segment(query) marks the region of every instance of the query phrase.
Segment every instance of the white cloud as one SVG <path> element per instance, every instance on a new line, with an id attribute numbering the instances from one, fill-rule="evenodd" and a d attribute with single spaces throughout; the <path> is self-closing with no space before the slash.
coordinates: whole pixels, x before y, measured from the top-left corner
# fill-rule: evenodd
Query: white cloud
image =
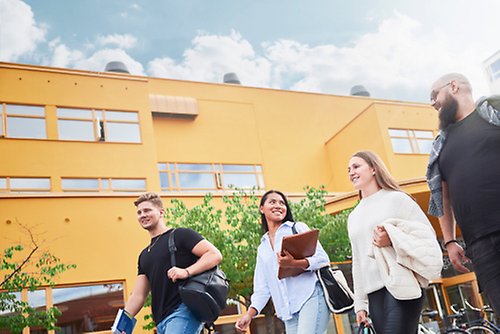
<path id="1" fill-rule="evenodd" d="M 13 62 L 18 60 L 22 56 L 30 55 L 35 51 L 37 44 L 44 41 L 46 31 L 46 27 L 36 22 L 30 6 L 19 0 L 0 0 L 0 20 L 1 24 L 0 31 L 0 60 Z"/>
<path id="2" fill-rule="evenodd" d="M 83 59 L 84 57 L 83 53 L 77 50 L 71 50 L 65 45 L 61 43 L 59 38 L 56 39 L 49 42 L 49 46 L 52 51 L 52 58 L 50 62 L 50 66 L 67 68 L 79 61 Z"/>
<path id="3" fill-rule="evenodd" d="M 116 46 L 120 48 L 127 49 L 134 48 L 137 43 L 137 38 L 129 34 L 113 34 L 109 35 L 104 35 L 106 36 L 99 35 L 96 40 L 96 43 L 101 46 L 105 46 L 110 45 Z"/>
<path id="4" fill-rule="evenodd" d="M 233 31 L 229 36 L 211 35 L 205 33 L 201 33 L 192 40 L 192 48 L 185 50 L 182 61 L 178 62 L 168 57 L 154 59 L 148 63 L 148 71 L 152 76 L 199 81 L 222 82 L 224 73 L 235 72 L 243 84 L 253 86 L 269 86 L 270 80 L 271 63 L 264 57 L 258 56 L 252 46 L 247 40 L 243 39 L 239 33 Z"/>
<path id="5" fill-rule="evenodd" d="M 415 18 L 395 12 L 392 16 L 380 22 L 376 31 L 362 35 L 356 39 L 348 46 L 341 47 L 331 44 L 311 46 L 292 40 L 281 40 L 263 43 L 260 55 L 250 43 L 234 30 L 229 36 L 201 33 L 193 39 L 191 48 L 185 50 L 182 59 L 178 61 L 168 57 L 155 59 L 149 62 L 147 72 L 153 76 L 190 80 L 214 82 L 221 82 L 223 74 L 235 71 L 244 85 L 348 95 L 352 86 L 362 84 L 371 92 L 373 97 L 392 99 L 426 101 L 429 87 L 436 78 L 442 74 L 453 71 L 459 71 L 468 76 L 475 86 L 476 91 L 484 93 L 487 89 L 480 62 L 479 50 L 468 50 L 462 45 L 451 45 L 450 31 L 445 31 L 439 26 L 431 29 Z"/>
<path id="6" fill-rule="evenodd" d="M 49 43 L 49 46 L 52 52 L 52 56 L 49 62 L 50 66 L 59 67 L 73 68 L 85 70 L 102 72 L 110 61 L 121 61 L 126 65 L 130 73 L 134 75 L 144 75 L 144 69 L 141 63 L 138 62 L 134 59 L 124 50 L 115 48 L 116 49 L 107 48 L 95 51 L 95 52 L 89 55 L 79 50 L 69 48 L 57 38 Z"/>

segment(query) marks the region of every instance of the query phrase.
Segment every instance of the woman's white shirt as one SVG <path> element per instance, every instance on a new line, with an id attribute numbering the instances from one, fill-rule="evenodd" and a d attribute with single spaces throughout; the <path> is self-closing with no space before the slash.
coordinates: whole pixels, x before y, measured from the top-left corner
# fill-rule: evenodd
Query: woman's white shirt
<path id="1" fill-rule="evenodd" d="M 309 263 L 308 271 L 297 276 L 278 279 L 278 268 L 277 254 L 281 249 L 283 236 L 293 235 L 292 227 L 294 222 L 285 222 L 280 225 L 275 234 L 274 247 L 274 251 L 271 246 L 269 234 L 265 233 L 261 240 L 261 243 L 258 248 L 256 266 L 254 274 L 254 292 L 251 297 L 251 307 L 255 308 L 259 314 L 271 296 L 278 317 L 284 321 L 290 319 L 294 313 L 298 312 L 313 293 L 317 279 L 315 270 L 330 264 L 329 258 L 318 240 L 315 254 L 307 259 Z M 297 222 L 295 226 L 298 233 L 308 231 L 309 227 L 305 223 Z"/>

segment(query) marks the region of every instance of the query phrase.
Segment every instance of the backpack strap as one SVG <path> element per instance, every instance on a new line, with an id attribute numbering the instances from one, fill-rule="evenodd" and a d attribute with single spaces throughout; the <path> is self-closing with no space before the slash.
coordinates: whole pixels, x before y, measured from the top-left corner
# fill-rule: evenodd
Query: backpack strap
<path id="1" fill-rule="evenodd" d="M 173 268 L 176 264 L 175 255 L 177 249 L 176 248 L 175 244 L 174 233 L 175 229 L 173 229 L 170 234 L 169 236 L 168 243 L 168 248 L 170 253 L 171 261 L 171 265 Z"/>
<path id="2" fill-rule="evenodd" d="M 293 234 L 298 234 L 298 233 L 295 226 L 296 224 L 296 222 L 294 222 L 292 226 L 292 230 Z"/>

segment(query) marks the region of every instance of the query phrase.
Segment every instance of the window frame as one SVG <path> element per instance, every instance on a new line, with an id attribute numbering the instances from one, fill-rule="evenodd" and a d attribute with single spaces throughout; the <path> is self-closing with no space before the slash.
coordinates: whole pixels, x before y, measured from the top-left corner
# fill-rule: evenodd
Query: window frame
<path id="1" fill-rule="evenodd" d="M 123 177 L 61 177 L 61 188 L 63 192 L 121 192 L 142 192 L 147 190 L 147 178 Z M 62 185 L 64 180 L 95 180 L 99 183 L 97 188 L 66 188 Z M 144 181 L 144 188 L 119 188 L 113 187 L 113 182 L 120 181 L 128 181 L 126 180 L 137 181 Z"/>
<path id="2" fill-rule="evenodd" d="M 58 140 L 65 141 L 99 142 L 116 143 L 142 143 L 142 136 L 140 122 L 139 111 L 129 110 L 102 109 L 94 108 L 82 108 L 76 107 L 56 106 L 56 115 L 58 131 Z M 59 134 L 60 130 L 60 125 L 59 121 L 69 121 L 92 122 L 93 132 L 93 140 L 75 139 L 69 139 L 67 138 L 61 139 Z M 138 141 L 109 140 L 110 134 L 109 125 L 124 124 L 137 125 L 138 134 Z M 63 116 L 59 116 L 58 112 L 59 110 L 63 111 L 74 110 L 91 111 L 90 118 L 79 117 L 77 116 L 72 117 L 67 115 Z M 135 115 L 135 119 L 117 119 L 110 117 L 114 113 L 122 113 L 131 115 Z"/>
<path id="3" fill-rule="evenodd" d="M 434 131 L 427 129 L 417 129 L 395 128 L 388 128 L 388 133 L 391 144 L 392 149 L 394 154 L 410 154 L 429 155 L 431 152 L 421 152 L 419 144 L 422 141 L 424 141 L 432 143 L 435 137 Z M 393 143 L 393 139 L 407 139 L 410 145 L 411 152 L 397 152 Z M 391 134 L 391 130 L 398 131 L 406 131 L 406 136 Z M 430 134 L 430 137 L 425 137 L 416 134 L 419 132 L 421 132 Z"/>
<path id="4" fill-rule="evenodd" d="M 232 175 L 253 175 L 255 178 L 255 185 L 250 188 L 248 187 L 243 188 L 234 186 L 242 189 L 249 190 L 254 189 L 261 190 L 265 189 L 263 170 L 261 164 L 246 164 L 224 163 L 198 163 L 176 162 L 168 162 L 162 161 L 157 163 L 157 166 L 160 178 L 160 187 L 162 191 L 183 192 L 222 192 L 234 189 L 230 185 L 226 185 L 224 181 L 225 177 Z M 214 188 L 206 187 L 186 187 L 181 184 L 180 177 L 181 173 L 197 175 L 195 174 L 212 175 L 214 183 Z M 233 166 L 250 167 L 249 171 L 224 170 L 224 166 Z M 205 166 L 205 168 L 199 169 L 189 169 L 184 167 L 184 165 L 190 165 L 194 166 L 199 165 L 200 167 Z M 161 185 L 162 175 L 168 180 L 168 186 Z"/>
<path id="5" fill-rule="evenodd" d="M 5 188 L 0 188 L 0 192 L 9 193 L 13 193 L 17 194 L 22 193 L 47 193 L 52 191 L 52 182 L 51 177 L 38 176 L 34 177 L 16 176 L 0 176 L 1 179 L 5 179 Z M 39 179 L 48 180 L 48 188 L 12 188 L 11 183 L 11 179 L 23 179 L 27 180 L 32 179 Z"/>
<path id="6" fill-rule="evenodd" d="M 48 140 L 47 133 L 47 115 L 45 105 L 28 104 L 14 103 L 1 102 L 0 113 L 0 138 L 20 139 L 43 140 Z M 43 120 L 43 137 L 35 137 L 13 136 L 8 135 L 9 128 L 8 121 L 9 117 L 13 118 L 28 119 Z M 33 107 L 39 108 L 43 111 L 43 115 L 39 115 L 16 113 L 11 114 L 8 110 L 8 106 Z"/>

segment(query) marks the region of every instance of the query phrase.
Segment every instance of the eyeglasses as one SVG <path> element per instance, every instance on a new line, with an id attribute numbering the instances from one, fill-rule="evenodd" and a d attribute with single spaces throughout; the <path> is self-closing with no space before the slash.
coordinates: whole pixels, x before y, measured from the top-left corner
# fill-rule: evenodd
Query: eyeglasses
<path id="1" fill-rule="evenodd" d="M 445 84 L 436 89 L 431 91 L 430 98 L 430 100 L 432 103 L 436 101 L 437 96 L 441 90 L 451 84 L 453 82 L 449 82 Z"/>

